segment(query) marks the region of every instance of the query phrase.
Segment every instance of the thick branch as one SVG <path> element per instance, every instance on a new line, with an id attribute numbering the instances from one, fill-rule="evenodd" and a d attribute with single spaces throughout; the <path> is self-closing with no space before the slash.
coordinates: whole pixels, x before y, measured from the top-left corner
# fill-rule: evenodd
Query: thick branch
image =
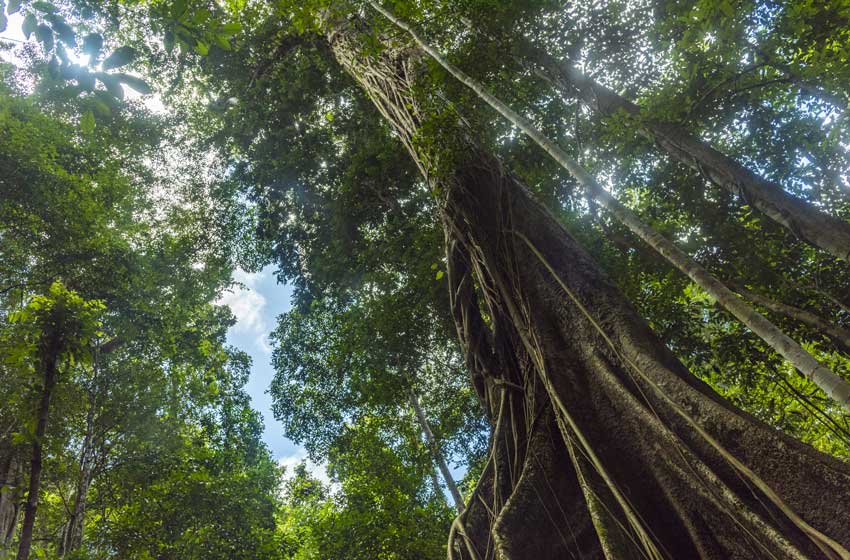
<path id="1" fill-rule="evenodd" d="M 740 197 L 742 204 L 749 204 L 805 241 L 842 260 L 850 260 L 850 223 L 825 213 L 805 201 L 790 194 L 779 185 L 754 173 L 730 157 L 716 150 L 681 127 L 674 124 L 654 121 L 642 121 L 637 131 L 666 151 L 674 159 L 701 173 L 712 182 Z M 541 49 L 526 45 L 536 64 L 535 73 L 565 95 L 577 95 L 588 107 L 604 116 L 610 116 L 620 111 L 635 115 L 639 114 L 640 107 L 586 76 L 569 63 L 560 62 Z"/>

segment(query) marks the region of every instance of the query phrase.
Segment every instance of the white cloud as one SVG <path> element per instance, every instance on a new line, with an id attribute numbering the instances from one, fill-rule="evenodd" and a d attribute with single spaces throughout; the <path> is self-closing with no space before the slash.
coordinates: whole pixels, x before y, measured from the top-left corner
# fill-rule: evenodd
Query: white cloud
<path id="1" fill-rule="evenodd" d="M 271 349 L 267 339 L 268 325 L 264 315 L 264 311 L 267 301 L 265 297 L 257 291 L 257 284 L 264 276 L 264 272 L 249 273 L 237 269 L 233 279 L 240 284 L 223 293 L 216 303 L 220 305 L 225 305 L 230 308 L 237 322 L 232 331 L 239 334 L 254 335 L 255 344 L 265 353 L 270 353 Z"/>
<path id="2" fill-rule="evenodd" d="M 333 484 L 327 473 L 326 465 L 322 464 L 317 464 L 307 458 L 306 450 L 299 449 L 292 455 L 282 457 L 278 461 L 278 465 L 285 469 L 283 479 L 288 480 L 294 476 L 294 470 L 297 465 L 303 461 L 306 463 L 307 470 L 312 476 L 333 489 Z"/>

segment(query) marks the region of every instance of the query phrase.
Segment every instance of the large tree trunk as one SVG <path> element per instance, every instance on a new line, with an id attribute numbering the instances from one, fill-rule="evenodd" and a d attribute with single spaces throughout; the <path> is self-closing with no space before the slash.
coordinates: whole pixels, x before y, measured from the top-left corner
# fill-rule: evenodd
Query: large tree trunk
<path id="1" fill-rule="evenodd" d="M 330 22 L 329 41 L 340 64 L 362 85 L 409 151 L 438 196 L 446 237 L 452 306 L 473 379 L 494 426 L 489 460 L 476 490 L 451 530 L 450 554 L 464 558 L 692 558 L 850 558 L 850 468 L 736 410 L 688 372 L 654 335 L 621 294 L 570 236 L 500 163 L 466 139 L 462 126 L 446 132 L 452 143 L 415 142 L 423 115 L 413 89 L 420 54 L 396 42 L 380 55 L 367 55 L 358 21 Z M 486 308 L 488 322 L 479 314 Z"/>
<path id="2" fill-rule="evenodd" d="M 716 150 L 681 127 L 670 123 L 642 120 L 637 129 L 638 133 L 654 142 L 676 160 L 701 173 L 712 182 L 738 196 L 743 204 L 749 204 L 805 241 L 842 260 L 850 261 L 850 223 L 825 213 L 809 203 L 788 193 L 779 185 L 763 178 L 724 154 Z M 641 110 L 638 106 L 584 75 L 570 63 L 558 61 L 542 50 L 526 45 L 526 50 L 536 64 L 537 73 L 562 94 L 570 97 L 577 96 L 590 108 L 605 117 L 621 111 L 635 115 Z"/>
<path id="3" fill-rule="evenodd" d="M 32 543 L 33 531 L 38 503 L 42 468 L 43 464 L 43 446 L 49 415 L 51 396 L 57 380 L 57 372 L 58 360 L 62 345 L 62 335 L 57 329 L 52 332 L 46 334 L 40 350 L 39 366 L 42 372 L 41 396 L 36 415 L 36 424 L 30 466 L 28 491 L 24 509 L 24 516 L 21 529 L 17 560 L 28 560 Z"/>

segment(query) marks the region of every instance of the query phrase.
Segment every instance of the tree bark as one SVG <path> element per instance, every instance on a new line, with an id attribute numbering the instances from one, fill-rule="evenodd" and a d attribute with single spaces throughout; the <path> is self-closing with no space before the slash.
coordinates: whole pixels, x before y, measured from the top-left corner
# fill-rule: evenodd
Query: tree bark
<path id="1" fill-rule="evenodd" d="M 760 176 L 707 144 L 680 126 L 669 123 L 642 120 L 636 132 L 655 143 L 674 159 L 699 172 L 712 182 L 738 196 L 743 204 L 749 204 L 808 243 L 844 261 L 850 260 L 850 223 L 821 211 L 806 201 L 790 194 L 779 185 Z M 526 44 L 525 48 L 535 63 L 535 72 L 565 96 L 577 96 L 592 110 L 604 116 L 610 116 L 620 111 L 636 116 L 640 111 L 640 107 L 584 75 L 571 64 L 557 60 L 542 50 Z"/>
<path id="2" fill-rule="evenodd" d="M 587 190 L 588 194 L 605 207 L 620 221 L 678 269 L 717 300 L 723 307 L 748 327 L 846 410 L 850 411 L 850 384 L 818 361 L 808 352 L 730 290 L 699 264 L 676 246 L 642 221 L 636 214 L 622 204 L 596 182 L 592 176 L 563 150 L 533 126 L 531 122 L 515 112 L 480 84 L 453 65 L 419 36 L 410 26 L 398 19 L 374 1 L 370 0 L 370 5 L 411 36 L 416 44 L 457 79 L 466 85 L 485 101 L 533 140 L 576 179 Z"/>
<path id="3" fill-rule="evenodd" d="M 381 55 L 366 54 L 363 24 L 356 19 L 325 21 L 332 50 L 343 68 L 361 85 L 412 155 L 434 191 L 446 237 L 450 297 L 458 331 L 478 393 L 493 423 L 488 462 L 464 513 L 457 518 L 450 533 L 449 556 L 462 559 L 635 558 L 850 558 L 850 468 L 734 409 L 681 365 L 568 233 L 493 156 L 481 150 L 465 135 L 443 127 L 452 144 L 413 141 L 425 116 L 414 88 L 422 53 L 388 37 Z"/>
<path id="4" fill-rule="evenodd" d="M 442 475 L 442 477 L 453 499 L 456 509 L 459 514 L 463 512 L 465 508 L 463 498 L 457 486 L 449 468 L 440 450 L 436 439 L 431 429 L 426 416 L 420 404 L 418 396 L 411 390 L 410 395 L 411 404 L 414 410 L 422 432 L 426 440 L 434 462 L 438 467 Z"/>
<path id="5" fill-rule="evenodd" d="M 24 508 L 24 516 L 21 529 L 17 560 L 28 560 L 31 548 L 36 513 L 39 497 L 41 474 L 43 466 L 43 444 L 49 417 L 50 402 L 57 379 L 58 358 L 62 347 L 62 336 L 57 327 L 44 335 L 46 339 L 41 346 L 39 363 L 42 374 L 42 384 L 40 401 L 37 411 L 37 420 L 30 464 L 29 483 L 27 497 Z"/>

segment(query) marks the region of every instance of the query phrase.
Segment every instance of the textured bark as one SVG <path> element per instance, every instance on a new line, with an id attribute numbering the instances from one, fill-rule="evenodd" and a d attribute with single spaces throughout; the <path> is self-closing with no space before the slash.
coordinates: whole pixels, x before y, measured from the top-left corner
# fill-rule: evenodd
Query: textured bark
<path id="1" fill-rule="evenodd" d="M 458 513 L 463 513 L 465 508 L 463 498 L 457 486 L 449 468 L 439 448 L 438 442 L 431 429 L 426 416 L 420 404 L 418 396 L 412 392 L 410 394 L 410 400 L 422 432 L 425 438 L 434 462 L 440 470 L 443 479 L 452 497 L 456 509 Z"/>
<path id="2" fill-rule="evenodd" d="M 655 143 L 674 159 L 703 174 L 708 180 L 738 196 L 743 204 L 749 204 L 805 241 L 842 260 L 850 261 L 850 223 L 825 213 L 804 200 L 790 194 L 778 184 L 767 180 L 707 144 L 677 125 L 655 121 L 642 122 L 637 132 Z M 589 108 L 603 116 L 609 116 L 621 111 L 635 115 L 639 113 L 640 107 L 584 75 L 570 64 L 559 61 L 539 49 L 526 44 L 526 50 L 536 64 L 536 72 L 562 94 L 568 96 L 578 96 Z"/>
<path id="3" fill-rule="evenodd" d="M 496 159 L 455 133 L 450 155 L 413 140 L 423 116 L 413 88 L 420 53 L 390 40 L 383 54 L 365 56 L 359 22 L 327 22 L 329 41 L 339 62 L 362 86 L 410 152 L 440 200 L 440 214 L 445 229 L 452 308 L 475 386 L 493 424 L 489 460 L 465 511 L 451 527 L 449 556 L 474 559 L 635 558 L 850 558 L 850 468 L 736 410 L 688 372 L 654 335 L 621 294 L 570 236 Z"/>
<path id="4" fill-rule="evenodd" d="M 841 406 L 850 411 L 850 384 L 824 365 L 752 307 L 738 297 L 722 283 L 675 245 L 646 224 L 633 212 L 623 205 L 607 191 L 598 184 L 592 176 L 553 141 L 544 135 L 529 121 L 514 111 L 483 86 L 449 62 L 414 30 L 375 2 L 370 0 L 370 5 L 411 36 L 417 44 L 454 77 L 467 86 L 542 148 L 583 186 L 591 197 L 604 206 L 623 224 L 718 301 L 723 307 L 748 327 Z"/>

